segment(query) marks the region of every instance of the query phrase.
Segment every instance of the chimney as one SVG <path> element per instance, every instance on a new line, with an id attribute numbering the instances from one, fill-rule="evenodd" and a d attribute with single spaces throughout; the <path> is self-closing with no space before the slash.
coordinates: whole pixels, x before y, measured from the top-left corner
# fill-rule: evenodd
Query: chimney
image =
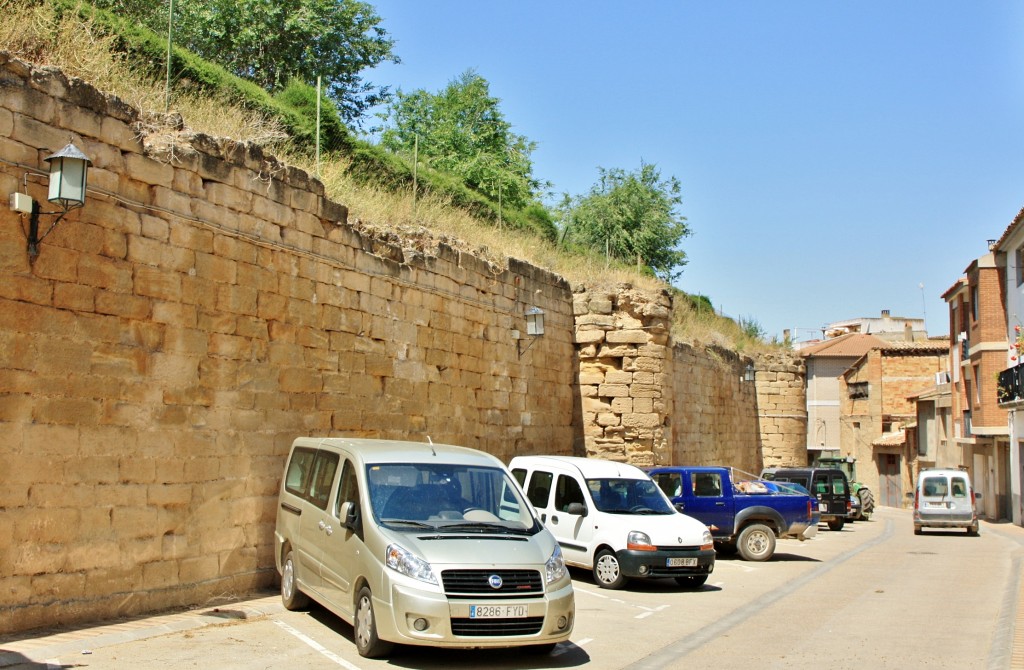
<path id="1" fill-rule="evenodd" d="M 914 342 L 913 328 L 912 324 L 909 322 L 905 322 L 904 329 L 904 340 L 908 342 Z"/>
<path id="2" fill-rule="evenodd" d="M 885 319 L 891 318 L 890 317 L 890 310 L 888 309 L 885 309 L 881 310 L 881 317 Z"/>

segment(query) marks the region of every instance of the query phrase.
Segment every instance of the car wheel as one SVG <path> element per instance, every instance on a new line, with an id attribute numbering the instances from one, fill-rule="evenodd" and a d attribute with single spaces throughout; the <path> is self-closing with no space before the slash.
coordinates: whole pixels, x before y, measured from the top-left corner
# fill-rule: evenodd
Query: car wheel
<path id="1" fill-rule="evenodd" d="M 914 530 L 914 534 L 917 535 L 922 535 L 923 531 L 922 527 L 920 526 L 915 525 Z"/>
<path id="2" fill-rule="evenodd" d="M 302 609 L 308 606 L 309 602 L 308 596 L 301 592 L 297 582 L 293 553 L 290 549 L 286 554 L 282 562 L 281 587 L 281 595 L 283 604 L 286 609 L 292 611 Z"/>
<path id="3" fill-rule="evenodd" d="M 615 553 L 608 549 L 602 549 L 598 553 L 595 559 L 593 570 L 593 576 L 599 587 L 609 589 L 618 589 L 625 585 L 626 579 L 622 573 L 619 561 Z"/>
<path id="4" fill-rule="evenodd" d="M 677 584 L 683 587 L 690 588 L 700 588 L 705 584 L 708 578 L 708 575 L 696 575 L 692 576 L 683 576 L 674 578 Z"/>
<path id="5" fill-rule="evenodd" d="M 979 525 L 976 524 L 967 528 L 967 534 L 970 536 L 979 536 Z"/>
<path id="6" fill-rule="evenodd" d="M 766 561 L 772 557 L 776 544 L 774 532 L 767 526 L 763 524 L 753 524 L 743 529 L 738 536 L 737 545 L 740 554 L 743 559 L 749 561 Z"/>
<path id="7" fill-rule="evenodd" d="M 828 521 L 828 526 L 830 530 L 835 531 L 841 531 L 845 524 L 845 519 L 840 518 Z"/>
<path id="8" fill-rule="evenodd" d="M 358 653 L 362 656 L 368 658 L 376 658 L 386 655 L 394 646 L 390 643 L 382 641 L 378 638 L 372 602 L 371 590 L 367 587 L 363 587 L 359 592 L 357 597 L 356 608 L 353 624 L 354 637 Z"/>

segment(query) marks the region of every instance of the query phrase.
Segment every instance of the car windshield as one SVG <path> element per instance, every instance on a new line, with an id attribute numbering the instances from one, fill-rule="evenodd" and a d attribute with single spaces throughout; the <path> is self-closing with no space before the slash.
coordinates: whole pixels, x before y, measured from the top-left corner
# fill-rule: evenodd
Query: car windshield
<path id="1" fill-rule="evenodd" d="M 606 513 L 635 514 L 672 514 L 677 513 L 651 479 L 588 479 L 587 483 L 590 494 L 598 510 Z"/>
<path id="2" fill-rule="evenodd" d="M 489 532 L 534 534 L 541 528 L 510 477 L 501 468 L 430 463 L 388 463 L 367 465 L 367 480 L 373 516 L 379 523 L 396 529 L 425 528 L 456 532 Z"/>

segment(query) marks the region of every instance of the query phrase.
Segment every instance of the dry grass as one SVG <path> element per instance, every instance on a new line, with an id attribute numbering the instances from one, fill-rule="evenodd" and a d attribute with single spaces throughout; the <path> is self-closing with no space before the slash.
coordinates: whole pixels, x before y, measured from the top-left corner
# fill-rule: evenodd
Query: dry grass
<path id="1" fill-rule="evenodd" d="M 286 135 L 278 123 L 213 96 L 174 92 L 169 109 L 163 82 L 140 76 L 113 47 L 114 41 L 89 22 L 70 18 L 58 19 L 48 4 L 35 5 L 25 0 L 0 0 L 0 48 L 28 62 L 59 67 L 68 75 L 78 77 L 138 108 L 146 119 L 153 119 L 149 132 L 160 135 L 166 110 L 179 114 L 187 128 L 214 136 L 240 138 L 261 144 L 290 164 L 315 173 L 311 160 L 288 152 Z M 557 273 L 571 282 L 596 287 L 627 283 L 637 288 L 654 291 L 666 288 L 665 284 L 629 268 L 607 265 L 602 257 L 569 254 L 536 237 L 478 221 L 463 211 L 435 198 L 423 198 L 414 204 L 411 196 L 363 187 L 346 175 L 344 162 L 321 165 L 319 172 L 329 197 L 348 206 L 355 225 L 402 239 L 404 244 L 427 252 L 441 242 L 460 248 L 473 250 L 500 268 L 505 266 L 508 258 L 516 258 Z M 708 312 L 700 313 L 677 299 L 672 333 L 679 339 L 712 344 L 752 352 L 770 345 L 749 337 L 737 323 Z"/>

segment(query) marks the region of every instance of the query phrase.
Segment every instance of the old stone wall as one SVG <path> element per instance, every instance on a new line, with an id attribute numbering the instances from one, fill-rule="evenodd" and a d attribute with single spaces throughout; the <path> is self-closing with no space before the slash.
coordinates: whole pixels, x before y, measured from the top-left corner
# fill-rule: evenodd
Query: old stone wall
<path id="1" fill-rule="evenodd" d="M 758 360 L 756 376 L 756 403 L 763 467 L 799 466 L 808 464 L 808 452 L 806 446 L 807 416 L 806 391 L 806 367 L 803 358 L 791 351 L 762 355 Z"/>
<path id="2" fill-rule="evenodd" d="M 328 200 L 320 183 L 247 145 L 202 136 L 180 137 L 158 149 L 141 133 L 138 112 L 82 83 L 0 54 L 0 193 L 27 192 L 48 212 L 43 158 L 73 140 L 92 160 L 88 202 L 70 213 L 44 240 L 33 264 L 26 253 L 27 216 L 0 207 L 0 479 L 0 632 L 133 613 L 190 603 L 271 583 L 276 492 L 289 443 L 298 435 L 349 435 L 451 442 L 485 450 L 505 460 L 521 452 L 572 452 L 575 368 L 572 296 L 564 279 L 515 261 L 506 270 L 444 244 L 417 254 L 356 231 L 344 207 Z M 545 311 L 545 334 L 527 349 L 511 332 L 524 331 L 523 312 L 534 305 Z"/>
<path id="3" fill-rule="evenodd" d="M 744 380 L 745 368 L 751 359 L 717 347 L 696 347 L 686 344 L 677 344 L 673 349 L 672 397 L 673 401 L 672 424 L 671 463 L 687 465 L 718 465 L 734 467 L 754 474 L 759 473 L 761 465 L 761 437 L 758 430 L 755 383 Z"/>
<path id="4" fill-rule="evenodd" d="M 579 290 L 575 292 L 573 305 L 577 325 L 576 334 L 579 362 L 578 382 L 583 432 L 574 449 L 578 454 L 648 466 L 657 463 L 655 455 L 666 452 L 670 443 L 671 406 L 669 396 L 670 355 L 669 332 L 672 303 L 667 293 L 652 295 L 624 284 L 609 289 Z"/>

